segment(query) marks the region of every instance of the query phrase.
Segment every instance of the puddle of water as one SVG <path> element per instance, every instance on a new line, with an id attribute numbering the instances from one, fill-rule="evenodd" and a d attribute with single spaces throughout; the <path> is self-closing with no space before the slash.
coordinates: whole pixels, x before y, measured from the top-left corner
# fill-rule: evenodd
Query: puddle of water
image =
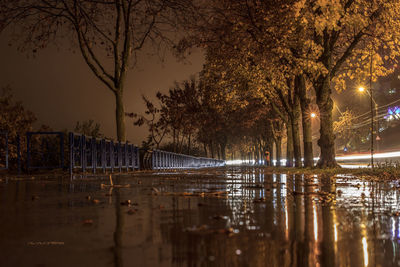
<path id="1" fill-rule="evenodd" d="M 107 179 L 85 179 L 72 181 L 67 178 L 36 180 L 0 181 L 0 232 L 1 266 L 210 266 L 395 266 L 400 266 L 400 195 L 398 182 L 365 181 L 346 175 L 331 177 L 277 174 L 267 174 L 256 168 L 233 168 L 220 169 L 149 175 L 122 176 L 113 182 L 120 184 L 130 184 L 129 188 L 111 188 L 100 185 L 107 183 Z"/>

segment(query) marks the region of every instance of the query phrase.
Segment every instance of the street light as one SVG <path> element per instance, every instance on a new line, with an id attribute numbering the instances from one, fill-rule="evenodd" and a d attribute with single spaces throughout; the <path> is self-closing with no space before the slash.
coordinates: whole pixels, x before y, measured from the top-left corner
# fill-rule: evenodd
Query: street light
<path id="1" fill-rule="evenodd" d="M 371 168 L 374 168 L 374 158 L 373 160 L 374 152 L 374 121 L 373 102 L 375 105 L 376 114 L 378 111 L 378 106 L 376 102 L 373 97 L 372 93 L 372 89 L 371 82 L 372 84 L 372 79 L 370 76 L 370 83 L 369 90 L 367 90 L 362 86 L 361 85 L 358 89 L 359 92 L 363 92 L 366 91 L 370 97 L 370 101 L 371 119 L 370 131 L 371 139 L 370 149 L 371 153 Z M 379 124 L 378 126 L 378 132 L 379 130 Z M 378 134 L 377 137 L 378 139 Z"/>
<path id="2" fill-rule="evenodd" d="M 311 118 L 315 118 L 316 117 L 316 113 L 314 112 L 313 111 L 310 115 Z"/>

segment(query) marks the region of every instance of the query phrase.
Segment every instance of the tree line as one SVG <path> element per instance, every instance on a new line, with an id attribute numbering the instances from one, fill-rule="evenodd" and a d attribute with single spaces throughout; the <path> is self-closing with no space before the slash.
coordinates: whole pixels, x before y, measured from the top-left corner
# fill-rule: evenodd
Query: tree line
<path id="1" fill-rule="evenodd" d="M 320 122 L 320 136 L 318 142 L 320 150 L 319 167 L 335 167 L 335 137 L 332 112 L 333 106 L 331 95 L 333 90 L 344 90 L 351 80 L 370 85 L 379 77 L 391 73 L 397 66 L 399 52 L 400 0 L 263 0 L 202 0 L 198 1 L 182 0 L 113 0 L 4 0 L 0 5 L 0 31 L 13 25 L 19 32 L 20 47 L 35 50 L 42 48 L 59 37 L 72 36 L 71 40 L 97 78 L 114 93 L 116 106 L 116 125 L 118 140 L 125 141 L 125 129 L 123 93 L 129 68 L 134 66 L 136 55 L 147 42 L 158 49 L 163 46 L 169 46 L 182 55 L 194 47 L 202 47 L 206 55 L 206 62 L 197 86 L 199 95 L 195 103 L 187 103 L 189 109 L 199 104 L 198 118 L 187 119 L 172 110 L 181 109 L 176 98 L 185 97 L 179 91 L 157 96 L 161 104 L 160 109 L 146 99 L 148 116 L 157 113 L 161 116 L 160 121 L 131 114 L 137 125 L 147 124 L 157 146 L 160 139 L 168 134 L 172 135 L 174 149 L 181 149 L 183 141 L 191 145 L 194 137 L 210 151 L 219 151 L 221 157 L 225 157 L 226 148 L 236 146 L 243 152 L 243 143 L 270 146 L 275 143 L 277 154 L 279 144 L 286 135 L 288 165 L 301 166 L 304 157 L 304 166 L 309 167 L 313 165 L 313 154 L 310 113 L 316 106 Z M 260 131 L 257 136 L 250 133 L 256 129 Z M 261 133 L 266 137 L 260 142 Z M 167 107 L 169 112 L 161 111 Z"/>

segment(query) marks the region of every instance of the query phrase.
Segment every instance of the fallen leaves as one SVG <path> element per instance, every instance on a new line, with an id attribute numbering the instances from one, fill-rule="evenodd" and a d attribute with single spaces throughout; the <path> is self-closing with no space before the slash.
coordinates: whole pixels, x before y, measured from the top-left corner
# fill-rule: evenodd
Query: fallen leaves
<path id="1" fill-rule="evenodd" d="M 127 214 L 132 215 L 137 213 L 138 211 L 138 209 L 129 209 L 127 212 Z"/>
<path id="2" fill-rule="evenodd" d="M 127 200 L 120 203 L 122 205 L 130 206 L 131 204 L 131 200 Z"/>
<path id="3" fill-rule="evenodd" d="M 174 196 L 193 197 L 203 197 L 201 198 L 208 197 L 226 197 L 229 193 L 229 191 L 215 191 L 211 192 L 163 192 L 163 195 L 170 196 Z"/>
<path id="4" fill-rule="evenodd" d="M 113 187 L 114 188 L 129 188 L 130 186 L 130 184 L 119 185 L 115 185 L 101 184 L 101 186 L 100 184 L 101 188 Z"/>
<path id="5" fill-rule="evenodd" d="M 90 226 L 94 224 L 92 223 L 94 223 L 92 219 L 87 219 L 85 220 L 81 223 L 85 226 Z"/>
<path id="6" fill-rule="evenodd" d="M 212 229 L 207 225 L 204 224 L 199 226 L 195 226 L 189 227 L 184 229 L 185 232 L 187 232 L 195 234 L 201 234 L 205 235 L 212 234 L 225 234 L 229 236 L 232 236 L 235 232 L 233 228 L 231 227 L 224 228 L 218 229 Z"/>

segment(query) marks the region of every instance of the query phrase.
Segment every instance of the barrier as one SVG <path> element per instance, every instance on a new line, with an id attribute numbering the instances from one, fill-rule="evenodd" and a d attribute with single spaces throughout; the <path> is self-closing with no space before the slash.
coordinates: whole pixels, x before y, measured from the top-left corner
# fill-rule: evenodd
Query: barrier
<path id="1" fill-rule="evenodd" d="M 128 171 L 138 169 L 140 168 L 139 153 L 139 148 L 127 142 L 123 143 L 119 142 L 115 143 L 111 140 L 101 139 L 90 137 L 83 135 L 70 132 L 69 135 L 69 146 L 70 164 L 69 168 L 71 175 L 74 169 L 80 169 L 84 172 L 91 169 L 93 173 L 100 169 L 105 173 L 109 169 L 112 173 L 116 169 L 120 172 L 124 170 Z"/>
<path id="2" fill-rule="evenodd" d="M 217 167 L 225 166 L 225 161 L 223 160 L 212 159 L 210 158 L 197 157 L 181 154 L 159 150 L 153 150 L 146 153 L 143 160 L 145 168 L 156 170 L 171 169 L 192 168 L 196 168 Z"/>
<path id="3" fill-rule="evenodd" d="M 126 142 L 123 143 L 105 139 L 96 138 L 70 132 L 67 141 L 63 132 L 26 132 L 26 170 L 37 169 L 68 169 L 71 175 L 76 168 L 83 172 L 92 171 L 94 174 L 100 170 L 104 173 L 108 171 L 112 172 L 117 171 L 119 172 L 140 169 L 165 170 L 170 169 L 193 168 L 218 167 L 225 165 L 225 160 L 220 160 L 207 158 L 197 157 L 159 150 L 147 151 L 140 152 L 138 147 Z M 9 169 L 9 138 L 8 133 L 4 131 L 0 133 L 0 169 Z M 18 172 L 20 173 L 22 169 L 21 143 L 20 136 L 17 135 L 16 141 Z M 65 154 L 67 154 L 67 164 L 65 164 Z"/>

